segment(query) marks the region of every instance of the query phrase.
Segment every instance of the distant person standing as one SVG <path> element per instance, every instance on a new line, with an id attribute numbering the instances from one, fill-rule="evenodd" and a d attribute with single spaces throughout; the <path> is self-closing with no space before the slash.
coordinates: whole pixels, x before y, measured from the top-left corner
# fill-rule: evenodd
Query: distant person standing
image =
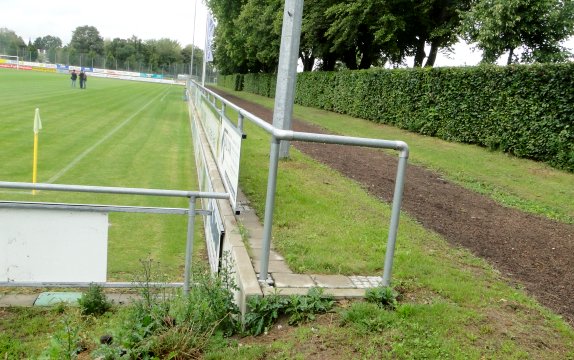
<path id="1" fill-rule="evenodd" d="M 84 72 L 84 89 L 88 88 L 87 87 L 87 72 Z"/>
<path id="2" fill-rule="evenodd" d="M 76 81 L 78 76 L 75 70 L 72 70 L 71 75 L 71 87 L 75 88 L 76 86 Z"/>
<path id="3" fill-rule="evenodd" d="M 83 70 L 81 70 L 79 74 L 79 78 L 80 86 L 81 89 L 84 89 L 85 83 L 85 74 Z"/>

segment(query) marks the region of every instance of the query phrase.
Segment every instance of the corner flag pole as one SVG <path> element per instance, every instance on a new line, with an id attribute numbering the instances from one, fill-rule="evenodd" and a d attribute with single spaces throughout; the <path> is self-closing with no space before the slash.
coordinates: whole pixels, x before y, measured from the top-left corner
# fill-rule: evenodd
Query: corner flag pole
<path id="1" fill-rule="evenodd" d="M 34 125 L 34 137 L 33 160 L 33 170 L 32 183 L 35 184 L 37 179 L 37 173 L 38 151 L 38 135 L 39 131 L 42 127 L 40 116 L 39 108 L 36 108 L 35 112 Z M 36 194 L 36 190 L 33 190 L 32 193 L 34 195 Z"/>

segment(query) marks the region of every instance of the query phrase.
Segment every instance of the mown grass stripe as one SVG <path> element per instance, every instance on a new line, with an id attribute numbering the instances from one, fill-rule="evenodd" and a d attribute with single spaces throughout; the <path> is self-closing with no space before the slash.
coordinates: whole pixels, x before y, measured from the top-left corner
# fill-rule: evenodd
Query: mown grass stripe
<path id="1" fill-rule="evenodd" d="M 49 179 L 46 183 L 52 183 L 58 179 L 69 170 L 73 167 L 96 148 L 106 141 L 129 122 L 143 111 L 156 100 L 159 96 L 164 95 L 168 92 L 164 91 L 165 92 L 161 94 L 152 99 L 139 110 L 126 119 L 114 128 L 108 133 L 87 149 L 75 158 L 66 166 Z"/>
<path id="2" fill-rule="evenodd" d="M 190 190 L 197 190 L 197 184 L 186 103 L 182 101 L 182 86 L 91 78 L 87 90 L 71 89 L 67 76 L 0 69 L 0 94 L 9 96 L 0 96 L 0 180 L 31 182 L 33 137 L 32 128 L 34 109 L 39 106 L 44 127 L 39 136 L 39 183 L 51 178 L 53 182 L 68 184 Z M 140 259 L 152 259 L 161 261 L 162 270 L 172 281 L 182 279 L 187 222 L 185 216 L 164 215 L 121 214 L 112 213 L 109 217 L 110 225 L 108 236 L 108 281 L 131 281 L 141 269 Z M 33 197 L 30 192 L 2 191 L 0 199 L 9 200 L 177 207 L 187 206 L 186 199 L 181 199 L 40 191 Z M 197 218 L 195 257 L 201 257 L 204 249 L 201 218 Z"/>

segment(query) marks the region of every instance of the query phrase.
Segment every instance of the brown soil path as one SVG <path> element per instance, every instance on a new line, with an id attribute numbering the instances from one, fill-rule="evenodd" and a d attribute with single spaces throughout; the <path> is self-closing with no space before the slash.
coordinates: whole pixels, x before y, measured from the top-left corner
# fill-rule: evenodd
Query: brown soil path
<path id="1" fill-rule="evenodd" d="M 574 225 L 565 224 L 502 206 L 491 199 L 442 179 L 441 175 L 418 166 L 408 165 L 402 209 L 417 220 L 425 227 L 438 233 L 454 246 L 462 246 L 490 262 L 506 277 L 523 285 L 541 303 L 561 315 L 574 325 Z M 311 143 L 293 142 L 297 149 L 360 183 L 371 194 L 388 202 L 392 200 L 397 162 L 396 158 L 376 149 Z M 267 121 L 272 122 L 272 111 L 228 94 L 216 91 L 226 98 L 241 107 Z M 326 133 L 324 129 L 293 119 L 293 127 L 295 131 Z"/>

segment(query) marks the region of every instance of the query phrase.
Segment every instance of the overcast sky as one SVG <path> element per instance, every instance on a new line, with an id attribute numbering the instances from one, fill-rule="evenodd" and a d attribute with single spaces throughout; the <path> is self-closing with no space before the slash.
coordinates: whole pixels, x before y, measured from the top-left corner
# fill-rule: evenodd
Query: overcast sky
<path id="1" fill-rule="evenodd" d="M 126 39 L 134 35 L 143 40 L 167 38 L 178 41 L 182 47 L 192 43 L 203 49 L 205 40 L 206 8 L 202 0 L 190 0 L 144 1 L 100 0 L 88 3 L 66 0 L 53 1 L 41 0 L 0 0 L 0 26 L 14 31 L 27 42 L 30 38 L 32 42 L 37 38 L 48 35 L 57 36 L 66 44 L 70 41 L 73 32 L 77 27 L 87 25 L 96 27 L 104 39 L 122 38 Z M 455 45 L 455 53 L 448 56 L 439 53 L 435 66 L 477 65 L 481 58 L 481 51 L 472 51 L 472 46 L 462 43 Z M 570 39 L 566 44 L 572 51 L 574 47 L 574 40 Z M 407 59 L 408 66 L 412 66 L 412 59 Z M 194 33 L 194 16 L 195 18 L 195 36 Z M 500 60 L 503 65 L 505 58 Z"/>
<path id="2" fill-rule="evenodd" d="M 50 35 L 59 37 L 65 46 L 71 39 L 72 33 L 77 27 L 87 25 L 96 27 L 103 38 L 108 39 L 119 38 L 126 39 L 134 35 L 143 40 L 167 38 L 178 41 L 182 47 L 193 43 L 204 49 L 206 16 L 206 7 L 201 0 L 136 1 L 110 0 L 101 0 L 88 2 L 64 0 L 53 1 L 39 0 L 0 0 L 0 26 L 12 30 L 27 43 L 30 38 L 32 42 L 38 37 Z M 196 33 L 194 37 L 194 11 L 198 10 L 195 20 Z"/>

